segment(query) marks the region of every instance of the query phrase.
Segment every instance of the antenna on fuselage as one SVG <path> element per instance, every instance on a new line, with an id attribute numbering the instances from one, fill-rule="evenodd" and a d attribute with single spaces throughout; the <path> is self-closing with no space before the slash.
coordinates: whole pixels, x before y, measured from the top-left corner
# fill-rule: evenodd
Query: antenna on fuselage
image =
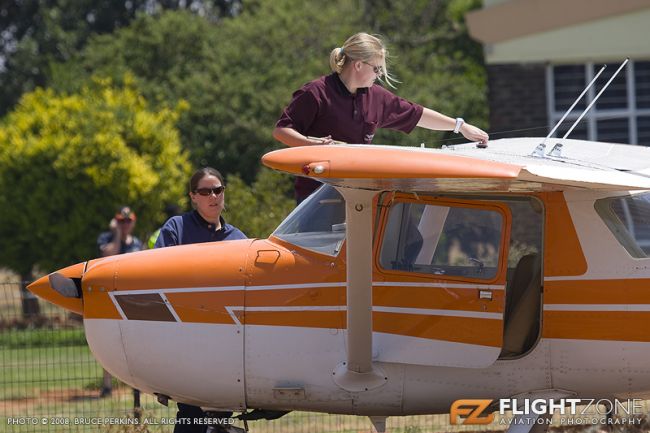
<path id="1" fill-rule="evenodd" d="M 618 74 L 625 66 L 629 62 L 629 58 L 626 58 L 624 62 L 623 62 L 601 90 L 594 98 L 592 102 L 588 105 L 564 136 L 561 138 L 565 140 L 568 136 L 582 119 L 594 104 L 615 78 Z"/>
<path id="2" fill-rule="evenodd" d="M 546 147 L 546 142 L 555 132 L 559 126 L 560 126 L 582 98 L 592 86 L 600 75 L 606 69 L 607 65 L 603 65 L 599 71 L 585 88 L 582 92 L 568 109 L 545 138 L 542 143 L 537 146 L 531 155 L 531 156 L 543 158 L 545 157 L 544 151 Z"/>

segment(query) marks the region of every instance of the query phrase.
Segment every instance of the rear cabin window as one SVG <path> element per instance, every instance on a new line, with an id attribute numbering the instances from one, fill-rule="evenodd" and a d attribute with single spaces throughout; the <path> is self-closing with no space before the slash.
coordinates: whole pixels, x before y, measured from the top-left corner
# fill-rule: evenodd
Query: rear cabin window
<path id="1" fill-rule="evenodd" d="M 617 239 L 633 258 L 645 258 L 650 257 L 650 192 L 628 196 L 607 198 L 596 201 L 595 208 L 598 213 Z"/>
<path id="2" fill-rule="evenodd" d="M 384 269 L 391 270 L 484 279 L 492 279 L 497 275 L 500 252 L 503 223 L 503 214 L 493 210 L 464 207 L 454 207 L 404 202 L 394 204 L 390 210 L 380 257 L 380 264 Z"/>

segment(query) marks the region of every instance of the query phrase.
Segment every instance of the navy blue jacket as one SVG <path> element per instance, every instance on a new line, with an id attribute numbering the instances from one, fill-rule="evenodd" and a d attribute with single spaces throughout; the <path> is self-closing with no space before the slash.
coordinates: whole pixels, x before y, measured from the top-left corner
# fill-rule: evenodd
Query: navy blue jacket
<path id="1" fill-rule="evenodd" d="M 220 216 L 221 228 L 215 231 L 215 224 L 210 223 L 203 219 L 197 211 L 194 210 L 179 216 L 175 216 L 169 219 L 162 227 L 154 248 L 158 248 L 177 245 L 200 243 L 228 240 L 248 239 L 240 230 L 233 226 L 226 223 L 224 219 Z"/>

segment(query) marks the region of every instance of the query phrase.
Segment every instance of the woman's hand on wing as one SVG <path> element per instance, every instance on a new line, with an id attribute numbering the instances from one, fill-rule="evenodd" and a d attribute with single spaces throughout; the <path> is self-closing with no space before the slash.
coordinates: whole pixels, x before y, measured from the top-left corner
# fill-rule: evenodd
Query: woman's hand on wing
<path id="1" fill-rule="evenodd" d="M 474 142 L 478 142 L 482 144 L 486 144 L 488 142 L 489 138 L 488 134 L 484 131 L 470 124 L 465 123 L 461 127 L 459 132 L 468 140 Z"/>
<path id="2" fill-rule="evenodd" d="M 325 137 L 314 137 L 308 136 L 306 137 L 307 141 L 306 145 L 328 145 L 333 143 L 333 139 L 332 139 L 331 135 L 329 135 Z"/>

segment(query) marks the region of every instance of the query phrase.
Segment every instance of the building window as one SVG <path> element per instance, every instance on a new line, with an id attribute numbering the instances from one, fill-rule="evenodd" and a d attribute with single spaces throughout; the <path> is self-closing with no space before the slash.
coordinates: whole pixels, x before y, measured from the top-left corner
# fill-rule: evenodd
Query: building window
<path id="1" fill-rule="evenodd" d="M 568 138 L 650 146 L 650 61 L 630 61 L 615 79 L 573 131 Z M 601 64 L 588 63 L 577 65 L 550 65 L 547 70 L 548 104 L 550 127 L 554 126 L 601 68 Z M 608 64 L 606 69 L 588 92 L 576 106 L 573 111 L 556 131 L 555 137 L 563 137 L 574 122 L 617 70 L 620 64 Z"/>

